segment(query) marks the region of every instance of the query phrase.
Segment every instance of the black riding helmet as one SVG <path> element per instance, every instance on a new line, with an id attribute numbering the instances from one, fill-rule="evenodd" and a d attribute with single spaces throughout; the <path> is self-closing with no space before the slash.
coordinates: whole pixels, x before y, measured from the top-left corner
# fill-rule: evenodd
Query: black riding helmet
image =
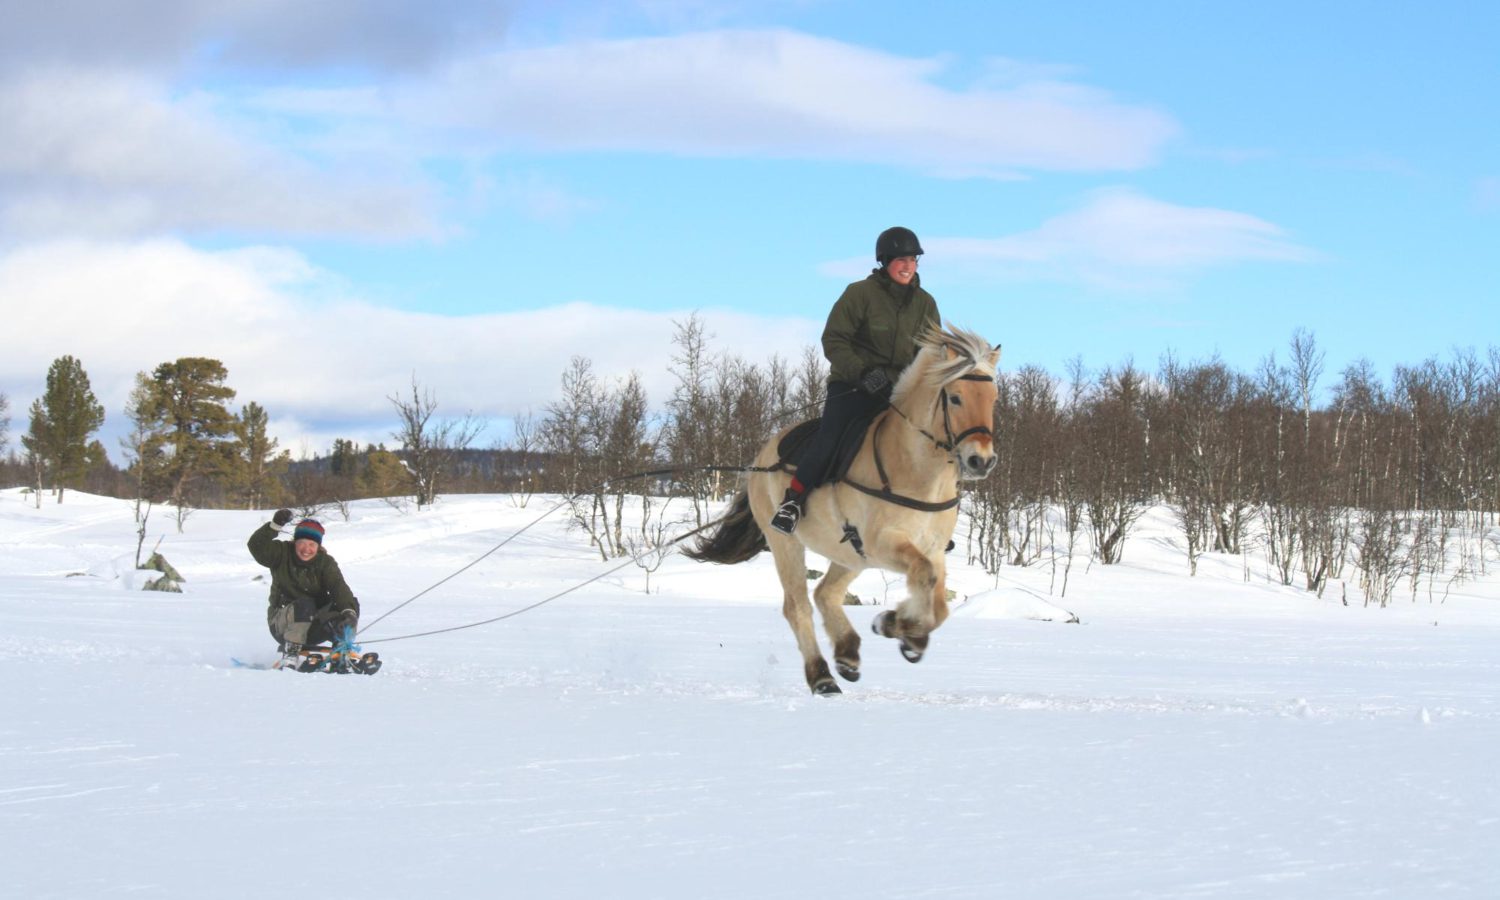
<path id="1" fill-rule="evenodd" d="M 924 252 L 915 233 L 908 228 L 897 226 L 885 230 L 877 237 L 875 257 L 882 267 L 894 259 L 907 256 L 920 256 Z"/>

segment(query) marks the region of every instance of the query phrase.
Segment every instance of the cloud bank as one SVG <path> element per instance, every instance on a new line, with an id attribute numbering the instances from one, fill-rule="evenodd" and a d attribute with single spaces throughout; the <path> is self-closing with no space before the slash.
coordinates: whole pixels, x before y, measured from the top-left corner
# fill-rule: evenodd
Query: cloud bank
<path id="1" fill-rule="evenodd" d="M 424 186 L 400 172 L 360 173 L 356 161 L 342 169 L 325 166 L 276 146 L 256 135 L 250 122 L 239 121 L 212 96 L 197 93 L 171 99 L 155 82 L 134 76 L 88 70 L 50 70 L 0 82 L 0 234 L 15 240 L 73 236 L 124 237 L 168 233 L 260 232 L 291 236 L 330 235 L 383 239 L 435 231 L 434 214 Z"/>
<path id="2" fill-rule="evenodd" d="M 558 396 L 559 379 L 574 355 L 591 360 L 595 374 L 606 382 L 638 369 L 653 405 L 664 403 L 675 381 L 668 371 L 675 325 L 695 311 L 649 312 L 576 303 L 546 309 L 463 316 L 443 316 L 386 309 L 366 303 L 294 252 L 267 247 L 209 253 L 165 239 L 126 245 L 68 242 L 33 246 L 0 259 L 0 300 L 16 339 L 0 360 L 0 382 L 19 412 L 39 393 L 51 360 L 68 353 L 81 360 L 116 430 L 135 374 L 183 356 L 206 356 L 224 361 L 240 402 L 255 400 L 267 409 L 284 448 L 324 450 L 333 437 L 387 442 L 395 420 L 387 396 L 408 390 L 413 377 L 436 394 L 442 416 L 475 415 L 504 420 L 529 410 L 538 415 Z M 709 348 L 760 363 L 816 343 L 822 323 L 807 319 L 762 317 L 712 309 L 699 312 L 711 337 Z"/>

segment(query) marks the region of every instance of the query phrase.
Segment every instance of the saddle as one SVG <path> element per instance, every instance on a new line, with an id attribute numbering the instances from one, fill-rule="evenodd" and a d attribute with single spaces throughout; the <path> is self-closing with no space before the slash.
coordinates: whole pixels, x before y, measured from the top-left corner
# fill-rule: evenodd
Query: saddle
<path id="1" fill-rule="evenodd" d="M 826 484 L 842 481 L 863 443 L 866 434 L 875 417 L 880 414 L 879 410 L 859 416 L 851 420 L 838 440 Z M 795 473 L 795 462 L 804 447 L 813 441 L 819 432 L 822 424 L 821 419 L 815 418 L 800 423 L 787 432 L 778 443 L 777 450 L 778 462 L 775 468 Z"/>
<path id="2" fill-rule="evenodd" d="M 895 493 L 882 461 L 878 443 L 874 449 L 874 461 L 881 483 L 879 489 L 846 478 L 848 470 L 859 451 L 872 423 L 883 410 L 877 410 L 851 420 L 837 443 L 833 462 L 824 484 L 844 483 L 856 491 L 907 508 L 925 512 L 940 512 L 956 507 L 961 500 L 957 495 L 947 501 L 923 501 Z M 794 461 L 803 447 L 816 436 L 821 426 L 821 419 L 805 421 L 791 429 L 777 444 L 778 463 L 769 470 L 796 473 Z M 846 539 L 857 539 L 852 526 L 846 523 Z M 863 554 L 857 542 L 856 549 Z M 951 540 L 948 549 L 953 549 Z"/>

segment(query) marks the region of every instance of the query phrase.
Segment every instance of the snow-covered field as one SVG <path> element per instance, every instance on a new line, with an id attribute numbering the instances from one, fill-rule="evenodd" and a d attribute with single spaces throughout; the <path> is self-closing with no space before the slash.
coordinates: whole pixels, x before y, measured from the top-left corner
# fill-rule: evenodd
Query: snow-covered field
<path id="1" fill-rule="evenodd" d="M 187 579 L 184 595 L 139 592 L 131 505 L 75 493 L 37 510 L 11 490 L 0 493 L 0 896 L 282 897 L 753 898 L 1500 897 L 1500 575 L 1453 586 L 1444 599 L 1369 609 L 1270 584 L 1253 561 L 1208 557 L 1192 580 L 1164 515 L 1147 519 L 1118 567 L 1075 565 L 1066 599 L 1047 598 L 1081 618 L 1075 625 L 1045 603 L 1051 572 L 1008 568 L 999 581 L 955 557 L 949 584 L 965 599 L 918 666 L 866 630 L 877 607 L 850 611 L 866 638 L 864 678 L 836 699 L 808 695 L 768 556 L 731 569 L 672 559 L 651 576 L 632 566 L 529 612 L 484 627 L 401 641 L 376 641 L 495 617 L 555 594 L 610 569 L 555 513 L 475 567 L 368 630 L 361 638 L 387 661 L 377 677 L 306 675 L 232 667 L 230 657 L 268 661 L 275 653 L 264 623 L 266 586 L 243 544 L 265 513 L 198 511 L 180 535 L 159 509 L 149 538 Z M 557 498 L 452 497 L 419 514 L 361 502 L 348 522 L 329 516 L 327 545 L 363 602 L 366 622 L 466 564 L 548 510 Z M 868 572 L 854 586 L 866 600 L 896 601 L 900 583 Z"/>

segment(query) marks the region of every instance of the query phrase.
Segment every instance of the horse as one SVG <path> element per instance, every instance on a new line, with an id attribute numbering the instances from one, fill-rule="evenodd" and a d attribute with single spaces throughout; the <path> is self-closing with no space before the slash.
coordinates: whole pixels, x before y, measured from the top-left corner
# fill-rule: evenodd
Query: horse
<path id="1" fill-rule="evenodd" d="M 875 634 L 897 640 L 902 657 L 914 663 L 923 659 L 931 634 L 948 616 L 945 557 L 957 522 L 958 481 L 986 478 L 996 464 L 993 429 L 999 349 L 969 330 L 932 325 L 920 336 L 915 360 L 898 377 L 887 408 L 876 415 L 843 476 L 812 491 L 804 500 L 804 512 L 794 534 L 787 535 L 767 527 L 795 471 L 778 450 L 787 428 L 763 444 L 744 484 L 717 527 L 684 553 L 692 559 L 727 564 L 743 562 L 770 548 L 784 593 L 783 614 L 795 635 L 808 685 L 815 695 L 842 694 L 817 643 L 807 585 L 806 549 L 827 558 L 829 567 L 813 592 L 840 676 L 852 683 L 860 678 L 860 637 L 842 609 L 847 585 L 864 569 L 874 567 L 906 575 L 907 595 L 894 610 L 882 611 L 871 624 Z"/>

